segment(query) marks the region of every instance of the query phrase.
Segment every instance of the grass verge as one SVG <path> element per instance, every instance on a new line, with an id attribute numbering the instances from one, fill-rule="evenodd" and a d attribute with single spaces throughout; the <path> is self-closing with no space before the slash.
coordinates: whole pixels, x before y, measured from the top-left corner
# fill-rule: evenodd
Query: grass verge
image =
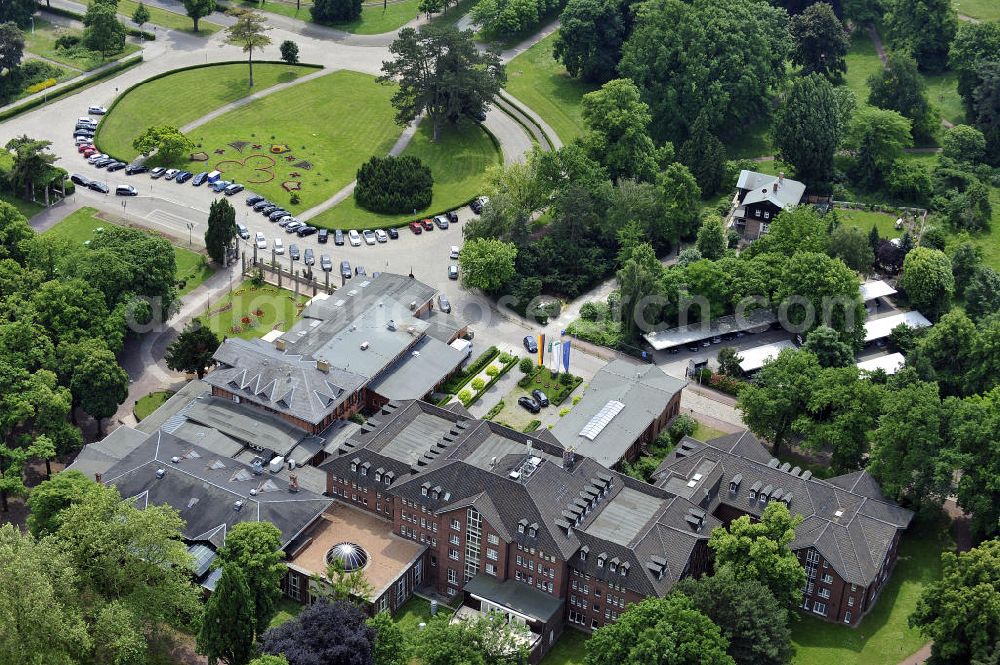
<path id="1" fill-rule="evenodd" d="M 542 661 L 540 665 L 583 665 L 586 652 L 586 643 L 589 636 L 583 632 L 567 627 L 555 645 Z"/>
<path id="2" fill-rule="evenodd" d="M 417 157 L 430 168 L 434 179 L 432 203 L 424 210 L 428 214 L 457 207 L 470 200 L 481 192 L 487 167 L 502 163 L 499 151 L 488 133 L 478 123 L 464 122 L 455 128 L 446 128 L 437 143 L 432 141 L 432 129 L 428 121 L 420 127 L 403 154 Z M 318 226 L 332 228 L 359 229 L 392 226 L 414 218 L 414 214 L 387 215 L 377 214 L 359 207 L 352 195 L 336 206 L 315 216 L 310 222 Z"/>
<path id="3" fill-rule="evenodd" d="M 158 125 L 181 127 L 228 103 L 236 101 L 252 93 L 292 80 L 316 70 L 309 68 L 280 64 L 261 63 L 254 66 L 255 85 L 251 90 L 248 80 L 248 66 L 244 63 L 230 63 L 184 70 L 145 82 L 128 91 L 114 106 L 100 124 L 96 139 L 103 152 L 128 160 L 139 155 L 132 145 L 133 140 L 148 127 Z"/>
<path id="4" fill-rule="evenodd" d="M 397 0 L 394 2 L 363 5 L 361 16 L 353 21 L 330 25 L 334 28 L 357 34 L 366 35 L 380 34 L 395 31 L 418 16 L 418 8 L 419 0 Z"/>
<path id="5" fill-rule="evenodd" d="M 154 5 L 145 4 L 150 16 L 149 22 L 170 29 L 177 30 L 196 35 L 208 36 L 222 29 L 222 26 L 204 18 L 199 20 L 199 31 L 195 33 L 193 20 L 184 14 L 163 9 Z M 131 17 L 137 8 L 139 3 L 134 0 L 118 0 L 118 13 L 126 17 Z M 129 19 L 128 24 L 134 25 Z"/>
<path id="6" fill-rule="evenodd" d="M 140 421 L 147 417 L 165 403 L 174 393 L 170 391 L 158 391 L 149 394 L 142 398 L 136 401 L 133 413 L 137 421 Z"/>
<path id="7" fill-rule="evenodd" d="M 218 335 L 246 339 L 258 338 L 275 329 L 287 331 L 299 314 L 308 297 L 304 295 L 297 296 L 290 291 L 267 285 L 255 288 L 249 281 L 245 281 L 224 297 L 208 304 L 207 311 L 202 313 L 200 318 L 202 323 Z"/>
<path id="8" fill-rule="evenodd" d="M 117 60 L 140 50 L 139 46 L 127 42 L 122 51 L 106 59 L 98 52 L 89 50 L 79 45 L 72 49 L 56 48 L 56 40 L 60 37 L 66 35 L 81 37 L 84 31 L 57 25 L 37 16 L 34 20 L 34 30 L 25 31 L 25 51 L 46 59 L 78 70 L 89 71 L 109 62 Z"/>
<path id="9" fill-rule="evenodd" d="M 15 207 L 28 219 L 44 209 L 44 206 L 33 202 L 24 200 L 11 193 L 5 192 L 0 192 L 0 201 L 8 203 Z"/>

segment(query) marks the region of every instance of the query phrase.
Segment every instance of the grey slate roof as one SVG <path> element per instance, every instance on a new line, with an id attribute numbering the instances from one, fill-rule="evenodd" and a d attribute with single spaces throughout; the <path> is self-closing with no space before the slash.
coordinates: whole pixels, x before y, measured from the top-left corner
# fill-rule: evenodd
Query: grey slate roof
<path id="1" fill-rule="evenodd" d="M 631 445 L 665 409 L 670 400 L 686 385 L 685 381 L 668 376 L 655 365 L 635 363 L 618 358 L 601 368 L 591 381 L 580 402 L 555 424 L 551 432 L 566 448 L 572 448 L 581 455 L 593 458 L 605 466 L 611 467 L 618 463 Z M 581 432 L 588 424 L 611 400 L 625 404 L 624 409 L 612 418 L 599 434 L 592 439 L 582 436 Z"/>
<path id="2" fill-rule="evenodd" d="M 869 587 L 878 573 L 896 532 L 906 528 L 913 516 L 912 512 L 886 501 L 869 473 L 861 471 L 823 481 L 795 468 L 779 467 L 751 433 L 744 432 L 703 443 L 685 436 L 673 454 L 662 463 L 653 478 L 656 485 L 678 495 L 685 496 L 711 512 L 721 503 L 755 516 L 761 515 L 768 502 L 749 499 L 749 491 L 771 492 L 771 496 L 787 500 L 791 513 L 803 515 L 804 520 L 796 530 L 796 540 L 790 545 L 793 550 L 815 547 L 846 582 Z M 741 478 L 735 492 L 730 492 L 730 484 L 737 475 Z"/>
<path id="3" fill-rule="evenodd" d="M 779 181 L 779 176 L 775 176 L 747 170 L 742 170 L 738 178 L 737 189 L 748 190 L 742 202 L 745 205 L 767 201 L 782 209 L 786 209 L 799 203 L 805 191 L 805 184 L 785 177 Z M 774 184 L 778 184 L 776 191 Z"/>
<path id="4" fill-rule="evenodd" d="M 93 480 L 96 474 L 105 474 L 122 459 L 132 452 L 148 438 L 147 434 L 127 426 L 122 426 L 112 432 L 102 440 L 84 446 L 75 459 L 67 468 L 79 471 Z"/>
<path id="5" fill-rule="evenodd" d="M 458 367 L 465 358 L 465 354 L 443 342 L 430 336 L 425 336 L 419 340 L 381 376 L 368 385 L 371 390 L 390 400 L 420 399 L 429 393 Z"/>
<path id="6" fill-rule="evenodd" d="M 465 585 L 464 590 L 478 597 L 487 599 L 519 613 L 547 623 L 563 607 L 563 601 L 559 598 L 526 585 L 509 580 L 501 582 L 491 575 L 481 574 L 473 578 Z"/>
<path id="7" fill-rule="evenodd" d="M 182 535 L 188 541 L 206 541 L 220 546 L 231 526 L 243 521 L 266 521 L 274 524 L 281 530 L 283 547 L 332 503 L 332 499 L 301 489 L 297 492 L 290 492 L 288 483 L 266 471 L 260 475 L 254 475 L 250 466 L 230 458 L 224 458 L 186 442 L 162 430 L 152 435 L 105 474 L 104 481 L 118 488 L 123 497 L 135 498 L 138 506 L 167 504 L 178 510 L 185 523 Z M 234 508 L 237 501 L 243 502 L 239 510 Z"/>

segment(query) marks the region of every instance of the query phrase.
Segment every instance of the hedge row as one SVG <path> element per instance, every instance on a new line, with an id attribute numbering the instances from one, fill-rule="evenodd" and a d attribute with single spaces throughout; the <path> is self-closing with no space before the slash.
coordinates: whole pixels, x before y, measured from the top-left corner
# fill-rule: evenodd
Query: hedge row
<path id="1" fill-rule="evenodd" d="M 65 86 L 56 90 L 48 96 L 38 97 L 19 105 L 0 112 L 0 121 L 6 120 L 23 112 L 54 101 L 70 93 L 90 85 L 142 62 L 142 53 L 134 57 L 120 60 L 108 68 L 88 76 L 82 76 L 71 81 Z"/>
<path id="2" fill-rule="evenodd" d="M 417 158 L 409 155 L 391 156 L 373 156 L 357 170 L 354 198 L 360 207 L 381 214 L 399 214 L 428 207 L 432 202 L 433 179 L 430 168 L 425 165 Z"/>
<path id="3" fill-rule="evenodd" d="M 463 406 L 467 407 L 474 403 L 484 394 L 505 374 L 518 364 L 520 360 L 515 354 L 509 362 L 503 365 L 498 373 L 487 381 L 481 390 L 475 392 L 471 398 L 467 402 L 462 400 Z"/>
<path id="4" fill-rule="evenodd" d="M 57 15 L 81 21 L 84 21 L 84 15 L 78 12 L 63 8 L 57 7 L 52 7 L 39 3 L 39 9 Z M 137 29 L 123 24 L 127 35 L 141 38 L 146 41 L 151 41 L 156 39 L 155 34 L 150 32 Z"/>
<path id="5" fill-rule="evenodd" d="M 499 351 L 496 346 L 490 346 L 474 361 L 469 364 L 465 369 L 457 373 L 448 380 L 442 388 L 443 392 L 456 394 L 474 377 L 479 373 L 499 355 Z"/>

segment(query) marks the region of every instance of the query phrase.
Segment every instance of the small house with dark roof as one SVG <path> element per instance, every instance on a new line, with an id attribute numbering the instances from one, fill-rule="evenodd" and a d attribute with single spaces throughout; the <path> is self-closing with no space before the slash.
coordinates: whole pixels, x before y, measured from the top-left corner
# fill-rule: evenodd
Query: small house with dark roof
<path id="1" fill-rule="evenodd" d="M 652 477 L 656 486 L 694 503 L 726 524 L 743 515 L 759 518 L 769 503 L 782 501 L 791 513 L 803 516 L 791 547 L 807 572 L 807 583 L 803 591 L 802 609 L 830 621 L 856 626 L 863 616 L 871 610 L 894 565 L 900 539 L 914 514 L 885 499 L 873 477 L 863 470 L 825 480 L 813 477 L 810 471 L 774 459 L 751 433 L 745 431 L 703 443 L 686 436 Z"/>
<path id="2" fill-rule="evenodd" d="M 799 204 L 805 194 L 805 184 L 786 178 L 782 172 L 776 176 L 742 169 L 737 182 L 734 202 L 735 207 L 732 217 L 732 225 L 746 240 L 751 241 L 767 233 L 770 224 L 778 214 Z"/>

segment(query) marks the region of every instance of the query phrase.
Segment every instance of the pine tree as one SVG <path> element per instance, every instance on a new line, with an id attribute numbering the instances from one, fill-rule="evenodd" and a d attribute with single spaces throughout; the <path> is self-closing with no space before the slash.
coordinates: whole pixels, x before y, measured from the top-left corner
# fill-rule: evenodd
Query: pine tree
<path id="1" fill-rule="evenodd" d="M 694 123 L 690 137 L 682 144 L 678 154 L 678 161 L 688 167 L 701 189 L 702 198 L 710 198 L 720 189 L 725 172 L 725 165 L 727 157 L 724 145 L 709 130 L 705 116 L 701 116 Z"/>
<path id="2" fill-rule="evenodd" d="M 226 565 L 216 588 L 206 605 L 202 626 L 197 638 L 197 652 L 208 657 L 210 662 L 222 661 L 228 665 L 246 665 L 253 655 L 255 616 L 254 603 L 245 576 L 238 566 Z"/>
<path id="3" fill-rule="evenodd" d="M 877 226 L 873 224 L 868 236 L 869 244 L 871 246 L 873 253 L 876 253 L 881 239 Z"/>
<path id="4" fill-rule="evenodd" d="M 235 209 L 226 199 L 218 199 L 211 204 L 207 229 L 205 233 L 205 245 L 210 256 L 215 262 L 223 263 L 226 249 L 235 238 L 237 232 L 235 220 L 236 216 Z"/>

